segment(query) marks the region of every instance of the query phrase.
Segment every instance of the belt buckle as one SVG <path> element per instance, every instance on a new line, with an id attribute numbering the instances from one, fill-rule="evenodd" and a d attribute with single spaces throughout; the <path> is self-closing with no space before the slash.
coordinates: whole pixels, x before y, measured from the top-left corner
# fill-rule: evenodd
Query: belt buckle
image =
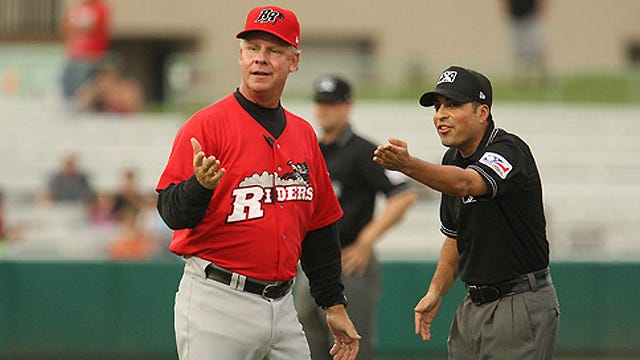
<path id="1" fill-rule="evenodd" d="M 283 292 L 280 287 L 284 284 L 280 284 L 270 283 L 266 285 L 262 291 L 262 297 L 266 299 L 277 299 L 281 297 L 283 297 L 282 296 L 284 292 Z"/>
<path id="2" fill-rule="evenodd" d="M 473 285 L 468 285 L 467 288 L 467 292 L 473 303 L 477 305 L 481 305 L 482 303 L 482 296 L 480 287 Z"/>
<path id="3" fill-rule="evenodd" d="M 467 285 L 467 291 L 473 303 L 477 305 L 481 305 L 487 303 L 492 302 L 500 298 L 500 293 L 499 289 L 493 286 L 483 286 Z"/>

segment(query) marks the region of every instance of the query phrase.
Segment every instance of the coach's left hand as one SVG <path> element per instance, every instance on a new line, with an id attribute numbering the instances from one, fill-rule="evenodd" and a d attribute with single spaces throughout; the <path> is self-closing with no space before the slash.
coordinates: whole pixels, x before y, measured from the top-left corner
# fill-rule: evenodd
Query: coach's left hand
<path id="1" fill-rule="evenodd" d="M 355 328 L 346 311 L 344 305 L 340 304 L 328 308 L 326 312 L 327 323 L 334 337 L 334 344 L 329 353 L 333 356 L 333 360 L 353 360 L 355 359 L 359 349 L 359 341 L 361 337 Z"/>
<path id="2" fill-rule="evenodd" d="M 193 159 L 193 163 L 194 173 L 199 183 L 205 188 L 211 190 L 216 188 L 225 172 L 225 168 L 220 168 L 220 161 L 213 156 L 206 157 L 205 153 L 202 150 L 201 145 L 196 138 L 190 138 L 194 154 Z"/>

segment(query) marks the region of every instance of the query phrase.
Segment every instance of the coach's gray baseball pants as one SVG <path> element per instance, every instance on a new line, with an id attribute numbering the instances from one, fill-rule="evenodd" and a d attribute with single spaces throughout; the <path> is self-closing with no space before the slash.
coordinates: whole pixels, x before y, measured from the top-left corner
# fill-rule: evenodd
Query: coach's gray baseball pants
<path id="1" fill-rule="evenodd" d="M 259 295 L 233 289 L 229 286 L 207 278 L 204 269 L 209 263 L 196 257 L 185 258 L 185 269 L 176 295 L 174 308 L 176 341 L 180 360 L 291 360 L 310 359 L 309 349 L 295 310 L 291 292 L 278 300 L 268 300 Z"/>

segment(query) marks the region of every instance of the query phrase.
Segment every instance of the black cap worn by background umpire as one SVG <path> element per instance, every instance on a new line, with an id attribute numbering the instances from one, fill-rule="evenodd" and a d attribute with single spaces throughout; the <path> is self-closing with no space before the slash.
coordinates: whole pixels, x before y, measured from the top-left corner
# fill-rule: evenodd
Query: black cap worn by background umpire
<path id="1" fill-rule="evenodd" d="M 313 98 L 316 102 L 339 103 L 349 102 L 352 98 L 352 93 L 350 84 L 344 79 L 340 77 L 332 75 L 325 75 L 318 78 L 314 83 L 314 94 Z"/>
<path id="2" fill-rule="evenodd" d="M 441 95 L 457 102 L 464 103 L 473 101 L 488 105 L 491 109 L 492 101 L 492 87 L 488 78 L 472 69 L 468 69 L 457 66 L 451 66 L 442 73 L 437 82 L 435 89 L 422 95 L 419 102 L 424 107 L 434 106 L 436 95 Z"/>

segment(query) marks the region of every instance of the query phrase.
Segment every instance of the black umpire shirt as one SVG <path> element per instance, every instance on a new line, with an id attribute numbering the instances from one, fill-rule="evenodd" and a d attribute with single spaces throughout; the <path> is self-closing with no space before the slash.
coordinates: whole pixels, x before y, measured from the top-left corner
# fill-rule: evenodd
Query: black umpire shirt
<path id="1" fill-rule="evenodd" d="M 395 194 L 406 190 L 409 186 L 406 177 L 398 173 L 386 171 L 372 160 L 375 145 L 367 140 L 353 133 L 349 126 L 335 143 L 326 145 L 321 143 L 320 148 L 326 161 L 333 187 L 344 213 L 343 217 L 338 221 L 338 226 L 341 242 L 343 248 L 351 244 L 355 241 L 358 234 L 373 217 L 376 198 L 376 193 L 383 193 L 387 198 Z"/>
<path id="2" fill-rule="evenodd" d="M 461 279 L 469 284 L 478 285 L 492 284 L 508 280 L 527 273 L 543 269 L 549 265 L 549 245 L 546 235 L 546 223 L 544 214 L 541 181 L 535 160 L 527 144 L 517 136 L 496 127 L 491 120 L 490 125 L 475 153 L 467 158 L 462 157 L 457 148 L 450 148 L 444 155 L 442 164 L 465 168 L 469 167 L 478 172 L 486 182 L 489 190 L 487 195 L 480 197 L 469 196 L 462 198 L 443 194 L 440 207 L 441 231 L 445 235 L 456 239 L 460 258 L 459 268 Z"/>

